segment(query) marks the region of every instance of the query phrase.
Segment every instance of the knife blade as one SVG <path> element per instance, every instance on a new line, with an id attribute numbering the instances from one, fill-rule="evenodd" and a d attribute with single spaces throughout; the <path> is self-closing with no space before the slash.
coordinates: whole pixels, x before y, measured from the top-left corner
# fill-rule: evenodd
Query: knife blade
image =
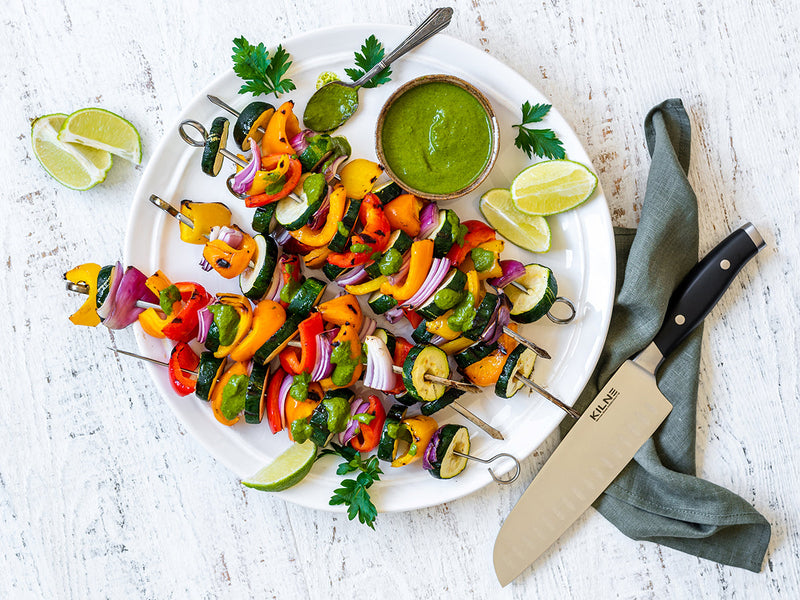
<path id="1" fill-rule="evenodd" d="M 663 361 L 705 317 L 719 300 L 742 267 L 766 245 L 753 224 L 746 223 L 721 242 L 690 270 L 671 296 L 661 328 L 650 345 L 620 367 L 591 403 L 533 480 L 503 524 L 495 542 L 493 557 L 495 573 L 504 587 L 518 576 L 548 548 L 605 490 L 666 418 L 673 406 L 657 388 L 655 374 Z"/>

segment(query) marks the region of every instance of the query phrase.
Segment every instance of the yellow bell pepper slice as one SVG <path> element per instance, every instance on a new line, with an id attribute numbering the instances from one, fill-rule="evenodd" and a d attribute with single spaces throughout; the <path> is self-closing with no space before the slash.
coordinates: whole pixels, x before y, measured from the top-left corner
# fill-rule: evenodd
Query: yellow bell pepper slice
<path id="1" fill-rule="evenodd" d="M 195 202 L 188 200 L 182 200 L 180 212 L 193 222 L 193 226 L 189 227 L 181 221 L 179 225 L 180 231 L 180 237 L 182 241 L 193 244 L 205 244 L 213 226 L 230 226 L 232 213 L 224 204 L 217 202 Z"/>
<path id="2" fill-rule="evenodd" d="M 68 271 L 64 274 L 64 278 L 69 281 L 76 284 L 83 284 L 89 287 L 89 293 L 86 300 L 81 306 L 69 319 L 73 324 L 93 327 L 98 325 L 101 321 L 97 313 L 97 308 L 96 304 L 97 296 L 97 280 L 102 267 L 94 263 L 85 263 Z"/>
<path id="3" fill-rule="evenodd" d="M 382 166 L 370 160 L 360 158 L 348 162 L 341 170 L 339 174 L 348 198 L 359 199 L 363 199 L 372 189 L 375 183 L 384 170 Z"/>
<path id="4" fill-rule="evenodd" d="M 467 291 L 473 295 L 474 301 L 474 305 L 477 309 L 482 299 L 484 290 L 477 272 L 475 269 L 472 269 L 467 272 Z"/>
<path id="5" fill-rule="evenodd" d="M 474 341 L 464 337 L 460 337 L 444 343 L 439 346 L 447 355 L 454 355 L 464 350 L 475 343 Z"/>
<path id="6" fill-rule="evenodd" d="M 145 285 L 156 297 L 160 296 L 161 291 L 169 287 L 172 283 L 161 270 L 157 270 L 155 274 L 147 278 Z"/>
<path id="7" fill-rule="evenodd" d="M 297 230 L 290 232 L 293 237 L 300 242 L 308 246 L 317 247 L 326 245 L 332 240 L 345 213 L 348 202 L 345 188 L 341 185 L 336 185 L 330 195 L 330 209 L 325 224 L 320 230 L 316 232 L 306 225 Z"/>
<path id="8" fill-rule="evenodd" d="M 492 266 L 488 269 L 478 273 L 479 279 L 484 280 L 484 279 L 500 277 L 502 274 L 502 267 L 500 264 L 500 255 L 504 248 L 504 242 L 501 240 L 492 240 L 479 245 L 476 247 L 494 253 L 494 260 Z"/>
<path id="9" fill-rule="evenodd" d="M 234 308 L 238 314 L 240 318 L 237 328 L 237 332 L 232 343 L 224 346 L 220 345 L 214 355 L 217 358 L 222 358 L 229 355 L 234 348 L 242 341 L 250 330 L 253 317 L 253 312 L 249 300 L 242 295 L 232 294 L 217 294 L 217 298 L 221 304 L 230 306 Z"/>
<path id="10" fill-rule="evenodd" d="M 455 311 L 451 310 L 446 312 L 446 313 L 435 319 L 426 323 L 426 327 L 427 331 L 440 336 L 446 340 L 450 341 L 454 340 L 460 336 L 462 332 L 452 330 L 449 326 L 447 320 L 453 313 Z"/>
<path id="11" fill-rule="evenodd" d="M 414 242 L 411 247 L 411 255 L 407 277 L 402 285 L 393 285 L 387 281 L 382 284 L 380 289 L 383 294 L 392 295 L 400 304 L 410 298 L 417 292 L 424 282 L 432 265 L 434 245 L 433 240 L 426 239 Z"/>
<path id="12" fill-rule="evenodd" d="M 345 288 L 348 293 L 355 295 L 362 295 L 376 291 L 380 289 L 384 282 L 389 281 L 386 276 L 381 275 L 381 276 L 361 284 L 351 285 L 346 285 Z"/>
<path id="13" fill-rule="evenodd" d="M 247 195 L 252 196 L 265 193 L 267 186 L 272 183 L 278 181 L 278 179 L 285 176 L 289 169 L 291 155 L 283 154 L 277 161 L 276 168 L 269 170 L 260 170 L 256 173 L 253 181 L 246 191 Z"/>
<path id="14" fill-rule="evenodd" d="M 405 426 L 411 435 L 412 441 L 408 449 L 403 455 L 396 457 L 391 463 L 391 467 L 399 467 L 404 466 L 418 459 L 422 456 L 431 440 L 438 427 L 437 422 L 431 417 L 422 415 L 418 415 L 401 420 L 401 424 Z M 396 441 L 395 450 L 399 444 Z"/>
<path id="15" fill-rule="evenodd" d="M 213 387 L 211 398 L 211 404 L 214 416 L 222 425 L 231 426 L 238 422 L 240 417 L 238 416 L 231 420 L 227 419 L 222 412 L 223 392 L 226 385 L 234 375 L 248 375 L 248 366 L 244 363 L 236 362 L 222 375 Z"/>
<path id="16" fill-rule="evenodd" d="M 278 303 L 270 300 L 262 300 L 256 306 L 253 312 L 251 329 L 229 354 L 230 359 L 239 362 L 245 362 L 251 359 L 255 353 L 286 321 L 285 309 Z"/>

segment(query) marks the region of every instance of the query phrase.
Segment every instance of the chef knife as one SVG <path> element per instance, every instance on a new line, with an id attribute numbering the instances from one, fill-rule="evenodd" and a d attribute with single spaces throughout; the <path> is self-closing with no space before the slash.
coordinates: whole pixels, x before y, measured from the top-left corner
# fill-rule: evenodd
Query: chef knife
<path id="1" fill-rule="evenodd" d="M 653 342 L 637 355 L 623 364 L 595 398 L 556 449 L 524 493 L 502 526 L 494 546 L 494 567 L 500 583 L 505 587 L 534 561 L 598 498 L 669 414 L 672 406 L 657 388 L 655 373 L 663 361 L 705 317 L 717 302 L 740 270 L 766 243 L 752 224 L 747 223 L 727 237 L 691 269 L 672 294 L 663 323 Z"/>

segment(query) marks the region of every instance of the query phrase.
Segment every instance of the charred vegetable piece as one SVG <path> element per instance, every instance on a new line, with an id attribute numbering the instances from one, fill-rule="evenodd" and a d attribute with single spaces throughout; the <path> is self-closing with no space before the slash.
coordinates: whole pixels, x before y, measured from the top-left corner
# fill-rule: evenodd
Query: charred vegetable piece
<path id="1" fill-rule="evenodd" d="M 201 160 L 201 168 L 205 174 L 216 177 L 220 172 L 224 158 L 221 152 L 226 147 L 229 121 L 223 117 L 217 117 L 213 122 L 205 142 L 204 150 Z"/>
<path id="2" fill-rule="evenodd" d="M 233 135 L 235 143 L 245 151 L 250 150 L 250 143 L 249 138 L 254 139 L 259 144 L 264 134 L 259 128 L 265 131 L 268 123 L 275 111 L 275 109 L 271 104 L 260 101 L 253 101 L 241 111 L 233 129 Z"/>
<path id="3" fill-rule="evenodd" d="M 467 458 L 455 454 L 456 450 L 463 454 L 468 454 L 470 450 L 470 441 L 468 431 L 466 427 L 453 424 L 448 424 L 438 429 L 425 451 L 423 466 L 434 478 L 447 479 L 454 477 L 463 471 L 467 463 Z"/>
<path id="4" fill-rule="evenodd" d="M 529 291 L 525 294 L 511 285 L 503 289 L 513 304 L 510 313 L 511 319 L 520 323 L 528 323 L 533 322 L 541 318 L 550 310 L 558 295 L 558 288 L 556 280 L 550 269 L 538 264 L 530 264 L 525 267 L 525 274 L 515 280 Z"/>

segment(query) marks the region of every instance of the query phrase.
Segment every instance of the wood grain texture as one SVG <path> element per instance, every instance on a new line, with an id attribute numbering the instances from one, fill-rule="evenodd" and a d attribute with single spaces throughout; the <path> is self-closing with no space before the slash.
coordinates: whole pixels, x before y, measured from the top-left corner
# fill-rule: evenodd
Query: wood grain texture
<path id="1" fill-rule="evenodd" d="M 78 302 L 63 291 L 61 275 L 75 264 L 91 260 L 107 263 L 121 256 L 128 206 L 143 170 L 118 159 L 104 184 L 84 193 L 60 188 L 43 172 L 30 152 L 29 121 L 39 115 L 95 105 L 126 115 L 141 131 L 146 161 L 180 108 L 212 78 L 229 68 L 230 40 L 238 34 L 272 45 L 289 36 L 335 23 L 417 23 L 439 2 L 279 1 L 259 5 L 265 14 L 252 18 L 253 2 L 159 2 L 149 0 L 91 3 L 68 0 L 9 0 L 3 10 L 0 149 L 6 158 L 0 225 L 3 364 L 0 381 L 5 410 L 0 439 L 0 598 L 350 598 L 354 589 L 376 590 L 381 597 L 552 598 L 787 598 L 800 596 L 800 444 L 798 436 L 798 282 L 791 265 L 800 265 L 796 91 L 800 88 L 800 19 L 792 0 L 714 2 L 699 0 L 597 2 L 588 0 L 527 2 L 459 0 L 449 34 L 486 50 L 533 81 L 564 115 L 587 147 L 608 197 L 615 225 L 636 225 L 649 163 L 641 126 L 648 108 L 668 97 L 682 97 L 694 124 L 690 178 L 699 199 L 702 252 L 746 219 L 756 223 L 769 245 L 742 273 L 707 320 L 702 360 L 697 444 L 700 475 L 740 493 L 766 515 L 774 529 L 767 562 L 759 575 L 724 567 L 648 543 L 632 542 L 591 509 L 513 585 L 500 589 L 491 566 L 492 543 L 503 520 L 558 441 L 554 434 L 523 466 L 522 477 L 511 489 L 490 487 L 461 500 L 426 510 L 380 516 L 374 533 L 340 515 L 303 509 L 270 495 L 247 492 L 190 437 L 159 397 L 141 365 L 113 359 L 105 346 L 134 347 L 132 333 L 73 327 L 66 319 Z"/>

